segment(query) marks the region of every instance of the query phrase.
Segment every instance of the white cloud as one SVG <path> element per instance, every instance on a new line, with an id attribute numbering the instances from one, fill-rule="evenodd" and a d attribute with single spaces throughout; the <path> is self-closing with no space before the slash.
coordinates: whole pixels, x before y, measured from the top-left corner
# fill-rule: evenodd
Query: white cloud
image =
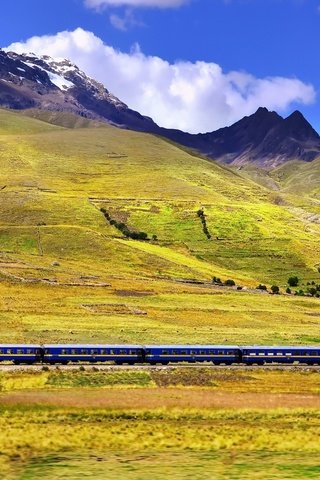
<path id="1" fill-rule="evenodd" d="M 209 131 L 228 125 L 253 112 L 261 105 L 284 113 L 293 103 L 309 104 L 315 101 L 315 91 L 312 85 L 306 84 L 296 78 L 274 77 L 259 78 L 244 72 L 235 72 L 224 73 L 221 67 L 215 63 L 178 61 L 172 64 L 158 57 L 143 55 L 138 45 L 129 53 L 123 53 L 103 43 L 103 41 L 92 33 L 79 28 L 72 32 L 65 31 L 52 36 L 32 37 L 24 43 L 14 43 L 7 48 L 17 52 L 33 52 L 40 55 L 47 54 L 52 56 L 69 58 L 90 76 L 103 83 L 109 90 L 132 108 L 145 115 L 151 116 L 161 126 L 181 129 L 192 132 Z"/>
<path id="2" fill-rule="evenodd" d="M 127 31 L 129 28 L 137 26 L 143 26 L 144 24 L 136 19 L 133 13 L 132 9 L 126 9 L 123 16 L 114 13 L 110 15 L 109 20 L 113 27 L 119 30 L 123 31 Z"/>
<path id="3" fill-rule="evenodd" d="M 114 7 L 126 6 L 137 7 L 145 7 L 168 8 L 180 7 L 184 4 L 188 3 L 189 0 L 85 0 L 85 5 L 91 8 L 95 8 L 99 9 L 100 8 L 109 6 Z"/>

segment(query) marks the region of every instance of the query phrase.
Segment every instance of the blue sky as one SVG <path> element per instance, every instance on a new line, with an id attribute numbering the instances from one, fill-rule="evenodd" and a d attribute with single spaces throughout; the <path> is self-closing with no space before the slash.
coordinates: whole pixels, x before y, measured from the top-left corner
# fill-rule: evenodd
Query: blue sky
<path id="1" fill-rule="evenodd" d="M 69 57 L 90 75 L 103 82 L 107 88 L 132 107 L 154 118 L 161 125 L 193 131 L 207 131 L 229 124 L 254 111 L 260 104 L 286 115 L 298 107 L 316 129 L 320 130 L 319 102 L 320 76 L 320 56 L 318 52 L 320 32 L 320 0 L 26 0 L 4 1 L 1 5 L 0 28 L 0 45 L 20 51 L 32 50 L 40 54 Z"/>

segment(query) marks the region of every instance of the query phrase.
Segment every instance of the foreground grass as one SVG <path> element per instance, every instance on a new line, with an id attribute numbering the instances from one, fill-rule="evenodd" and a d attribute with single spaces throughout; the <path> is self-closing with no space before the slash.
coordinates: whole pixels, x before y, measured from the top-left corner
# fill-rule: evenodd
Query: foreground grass
<path id="1" fill-rule="evenodd" d="M 316 465 L 309 459 L 319 458 L 320 452 L 318 439 L 320 432 L 320 413 L 313 410 L 241 411 L 227 411 L 223 410 L 211 411 L 201 409 L 168 411 L 164 409 L 142 411 L 128 410 L 79 409 L 27 406 L 23 407 L 5 406 L 0 413 L 0 447 L 2 470 L 9 472 L 13 469 L 20 470 L 26 465 L 29 476 L 37 464 L 40 472 L 44 473 L 49 459 L 56 456 L 66 456 L 68 465 L 73 456 L 88 458 L 88 454 L 97 457 L 108 458 L 103 468 L 108 468 L 109 459 L 117 452 L 121 456 L 136 455 L 165 454 L 164 458 L 172 457 L 176 452 L 183 458 L 193 452 L 198 452 L 199 458 L 203 458 L 205 453 L 223 454 L 226 458 L 230 455 L 235 456 L 245 456 L 252 451 L 252 462 L 265 453 L 284 455 L 288 459 L 298 457 L 302 463 L 302 455 L 308 455 L 308 461 L 303 463 L 301 471 L 305 472 L 308 467 L 316 471 Z M 202 466 L 197 463 L 192 468 L 200 474 L 205 469 L 205 461 Z M 53 469 L 59 467 L 59 460 L 52 461 Z M 85 473 L 86 464 L 77 466 Z M 158 464 L 158 475 L 162 467 Z M 70 478 L 75 478 L 69 470 Z M 294 468 L 290 461 L 290 469 Z"/>
<path id="2" fill-rule="evenodd" d="M 27 371 L 0 374 L 0 472 L 4 480 L 65 479 L 75 480 L 79 478 L 144 480 L 152 474 L 154 478 L 201 479 L 246 478 L 249 473 L 253 479 L 289 479 L 318 478 L 319 472 L 320 446 L 318 440 L 320 432 L 320 408 L 315 408 L 319 401 L 319 373 L 275 370 L 270 372 L 225 369 L 191 369 L 187 375 L 181 367 L 171 370 L 128 371 L 63 371 L 51 370 L 32 374 Z"/>
<path id="3" fill-rule="evenodd" d="M 162 480 L 166 478 L 173 478 L 177 480 L 214 480 L 237 479 L 244 480 L 249 477 L 255 480 L 273 480 L 277 478 L 284 480 L 315 478 L 319 478 L 319 455 L 310 453 L 307 458 L 303 454 L 295 453 L 286 453 L 274 454 L 262 452 L 251 452 L 246 454 L 230 452 L 209 453 L 191 452 L 185 453 L 178 452 L 156 454 L 149 452 L 133 455 L 110 454 L 98 457 L 94 455 L 86 456 L 46 456 L 33 461 L 17 476 L 19 480 L 39 480 L 45 477 L 48 480 L 66 479 L 71 480 L 79 479 L 84 477 L 90 480 L 120 479 L 129 480 L 147 480 L 151 477 L 156 480 Z"/>
<path id="4" fill-rule="evenodd" d="M 96 389 L 100 395 L 104 394 L 102 389 L 107 389 L 110 395 L 110 387 L 115 389 L 114 398 L 122 393 L 116 389 L 137 388 L 154 388 L 156 393 L 158 388 L 172 388 L 189 387 L 185 391 L 192 395 L 191 389 L 199 388 L 211 392 L 278 394 L 303 394 L 312 395 L 320 393 L 320 379 L 319 370 L 282 368 L 272 370 L 244 367 L 240 369 L 231 367 L 222 367 L 216 368 L 212 366 L 199 368 L 195 367 L 186 369 L 178 366 L 170 369 L 149 367 L 149 369 L 133 370 L 124 366 L 120 369 L 115 369 L 111 366 L 109 370 L 99 370 L 99 367 L 85 367 L 81 366 L 72 370 L 62 370 L 58 367 L 42 371 L 33 371 L 26 367 L 22 370 L 11 372 L 0 372 L 0 401 L 5 400 L 5 394 L 15 392 L 26 393 L 43 391 L 52 392 L 71 391 L 71 399 L 73 389 L 80 389 L 84 392 Z M 140 406 L 135 402 L 134 407 Z"/>

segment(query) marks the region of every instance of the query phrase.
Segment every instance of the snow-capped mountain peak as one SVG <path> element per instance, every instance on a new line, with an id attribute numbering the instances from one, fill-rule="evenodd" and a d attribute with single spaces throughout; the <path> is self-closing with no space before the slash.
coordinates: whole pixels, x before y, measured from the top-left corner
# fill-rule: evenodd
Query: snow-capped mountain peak
<path id="1" fill-rule="evenodd" d="M 91 97 L 91 104 L 93 99 L 108 103 L 118 110 L 128 110 L 127 106 L 107 90 L 103 85 L 89 77 L 67 58 L 53 58 L 47 55 L 37 56 L 33 53 L 18 54 L 14 52 L 6 52 L 0 49 L 0 82 L 5 82 L 7 91 L 11 88 L 16 91 L 11 103 L 6 92 L 9 106 L 16 108 L 26 108 L 33 106 L 38 108 L 55 109 L 60 103 L 60 109 L 69 111 L 93 118 L 102 118 L 97 112 L 87 111 L 83 104 L 84 97 Z M 28 94 L 29 101 L 17 102 L 16 87 L 22 88 L 23 92 Z M 79 96 L 82 100 L 79 103 Z"/>

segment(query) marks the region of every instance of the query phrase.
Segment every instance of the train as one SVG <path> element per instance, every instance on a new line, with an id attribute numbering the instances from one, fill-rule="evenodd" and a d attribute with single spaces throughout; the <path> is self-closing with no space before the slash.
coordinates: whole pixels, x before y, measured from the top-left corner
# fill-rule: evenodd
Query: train
<path id="1" fill-rule="evenodd" d="M 42 345 L 30 344 L 0 344 L 0 362 L 11 362 L 16 365 L 23 364 L 60 364 L 65 365 L 71 363 L 99 363 L 112 362 L 117 365 L 127 364 L 131 365 L 140 364 L 155 365 L 159 364 L 164 365 L 182 363 L 194 364 L 203 363 L 214 365 L 240 365 L 293 364 L 320 365 L 320 346 L 247 346 L 213 345 L 130 345 L 94 344 L 46 344 Z"/>

